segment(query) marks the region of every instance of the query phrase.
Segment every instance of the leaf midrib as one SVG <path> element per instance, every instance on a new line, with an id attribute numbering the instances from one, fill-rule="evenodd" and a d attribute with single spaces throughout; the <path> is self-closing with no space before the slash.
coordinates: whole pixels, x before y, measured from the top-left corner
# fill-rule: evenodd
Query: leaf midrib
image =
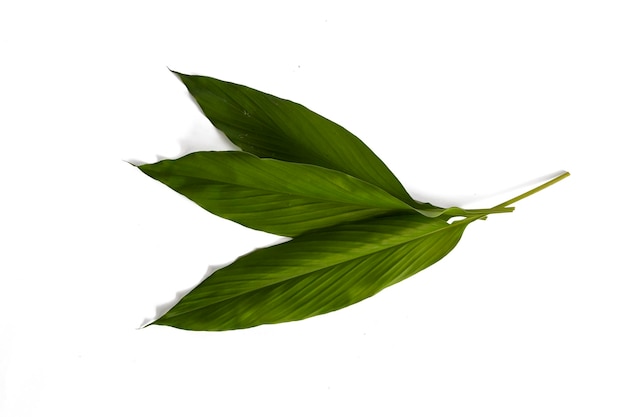
<path id="1" fill-rule="evenodd" d="M 370 207 L 386 211 L 397 210 L 403 210 L 417 212 L 415 208 L 400 200 L 396 197 L 379 188 L 375 185 L 366 182 L 360 179 L 344 173 L 341 173 L 348 176 L 357 181 L 365 183 L 372 187 L 376 188 L 380 192 L 388 194 L 393 199 L 402 204 L 405 208 L 387 208 L 374 205 L 362 205 L 351 202 L 345 202 L 324 198 L 317 197 L 313 198 L 309 195 L 302 193 L 293 192 L 293 193 L 277 191 L 272 189 L 255 186 L 244 185 L 234 182 L 230 182 L 218 181 L 186 174 L 178 174 L 177 172 L 176 176 L 221 184 L 230 185 L 267 192 L 271 192 L 275 194 L 290 196 L 294 196 L 322 202 L 350 205 L 357 207 Z M 322 167 L 316 167 L 323 169 L 332 170 Z M 301 164 L 303 165 L 314 166 L 309 164 Z"/>

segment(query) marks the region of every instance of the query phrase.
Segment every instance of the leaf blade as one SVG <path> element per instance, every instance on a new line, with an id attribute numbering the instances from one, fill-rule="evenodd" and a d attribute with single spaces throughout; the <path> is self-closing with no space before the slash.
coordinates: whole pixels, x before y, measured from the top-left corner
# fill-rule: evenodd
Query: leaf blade
<path id="1" fill-rule="evenodd" d="M 388 167 L 357 137 L 341 126 L 297 103 L 276 97 L 248 87 L 204 76 L 184 74 L 172 71 L 185 85 L 207 118 L 235 144 L 245 151 L 261 157 L 267 157 L 286 161 L 316 165 L 346 173 L 375 185 L 408 204 L 421 208 L 432 208 L 430 204 L 415 202 Z"/>
<path id="2" fill-rule="evenodd" d="M 435 263 L 448 254 L 459 241 L 465 228 L 472 220 L 450 224 L 438 219 L 431 219 L 416 214 L 381 218 L 343 225 L 301 236 L 283 244 L 258 250 L 243 256 L 230 265 L 215 272 L 188 294 L 174 307 L 153 323 L 192 330 L 229 330 L 303 319 L 336 310 L 363 300 Z"/>
<path id="3" fill-rule="evenodd" d="M 139 166 L 140 170 L 190 199 L 212 213 L 252 228 L 284 236 L 294 236 L 313 230 L 325 228 L 341 223 L 355 221 L 370 217 L 402 211 L 408 212 L 415 211 L 412 207 L 370 184 L 346 174 L 315 166 L 268 159 L 237 151 L 224 152 L 196 152 L 174 160 L 167 160 Z"/>

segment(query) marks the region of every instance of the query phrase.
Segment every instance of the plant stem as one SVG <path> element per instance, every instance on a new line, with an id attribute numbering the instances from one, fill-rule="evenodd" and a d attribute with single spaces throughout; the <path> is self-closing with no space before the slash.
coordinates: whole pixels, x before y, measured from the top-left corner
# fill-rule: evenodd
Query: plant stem
<path id="1" fill-rule="evenodd" d="M 494 209 L 503 208 L 523 199 L 540 191 L 562 180 L 570 175 L 569 172 L 565 172 L 553 179 L 533 189 L 505 202 L 493 207 L 492 210 Z"/>

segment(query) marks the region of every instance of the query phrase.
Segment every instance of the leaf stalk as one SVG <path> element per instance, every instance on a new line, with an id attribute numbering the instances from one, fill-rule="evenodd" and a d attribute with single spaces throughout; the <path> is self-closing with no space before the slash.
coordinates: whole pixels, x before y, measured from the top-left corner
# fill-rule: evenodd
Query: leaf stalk
<path id="1" fill-rule="evenodd" d="M 536 193 L 564 179 L 570 175 L 570 172 L 565 171 L 554 179 L 550 180 L 545 183 L 522 194 L 493 207 L 492 210 L 497 209 L 504 208 Z"/>

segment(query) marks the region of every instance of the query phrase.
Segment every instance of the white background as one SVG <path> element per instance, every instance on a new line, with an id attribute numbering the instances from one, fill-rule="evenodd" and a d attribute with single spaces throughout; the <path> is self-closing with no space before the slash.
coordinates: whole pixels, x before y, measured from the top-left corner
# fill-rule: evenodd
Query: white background
<path id="1" fill-rule="evenodd" d="M 0 227 L 0 415 L 9 417 L 53 415 L 74 416 L 356 416 L 626 416 L 626 292 L 623 149 L 626 130 L 626 7 L 623 1 L 423 1 L 347 2 L 318 0 L 314 2 L 239 1 L 169 2 L 3 1 L 0 5 L 0 137 L 2 141 Z M 300 103 L 350 129 L 379 155 L 418 199 L 477 208 L 506 200 L 559 170 L 570 170 L 572 177 L 518 204 L 516 212 L 472 224 L 455 250 L 437 265 L 353 307 L 304 321 L 231 332 L 188 332 L 165 327 L 138 328 L 183 291 L 199 283 L 210 266 L 223 265 L 250 250 L 276 242 L 277 237 L 253 231 L 214 216 L 146 176 L 125 161 L 152 162 L 200 149 L 223 149 L 228 145 L 198 110 L 169 68 L 238 82 Z"/>

